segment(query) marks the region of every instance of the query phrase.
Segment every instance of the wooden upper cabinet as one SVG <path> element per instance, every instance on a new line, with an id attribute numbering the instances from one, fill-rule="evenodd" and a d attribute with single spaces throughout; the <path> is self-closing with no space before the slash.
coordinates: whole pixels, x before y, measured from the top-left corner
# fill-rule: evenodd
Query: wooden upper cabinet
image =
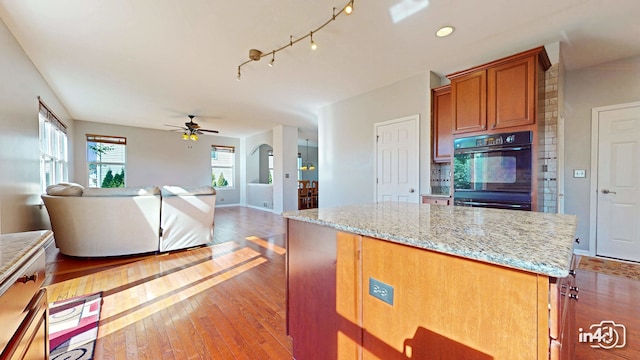
<path id="1" fill-rule="evenodd" d="M 544 47 L 539 47 L 534 49 L 516 54 L 490 63 L 448 75 L 451 82 L 453 123 L 454 127 L 453 134 L 498 130 L 507 128 L 532 125 L 536 123 L 538 101 L 544 92 L 544 73 L 551 65 Z"/>
<path id="2" fill-rule="evenodd" d="M 450 162 L 453 154 L 453 129 L 452 116 L 451 89 L 450 85 L 446 85 L 432 90 L 432 96 L 433 116 L 432 121 L 433 129 L 432 133 L 433 141 L 433 162 Z"/>
<path id="3" fill-rule="evenodd" d="M 488 120 L 491 129 L 497 129 L 516 126 L 531 125 L 535 123 L 535 114 L 537 83 L 536 85 L 535 56 L 528 57 L 488 69 L 488 104 L 487 108 Z"/>
<path id="4" fill-rule="evenodd" d="M 451 85 L 453 132 L 455 134 L 468 132 L 485 130 L 487 125 L 486 110 L 487 93 L 486 70 L 482 69 L 452 80 Z"/>

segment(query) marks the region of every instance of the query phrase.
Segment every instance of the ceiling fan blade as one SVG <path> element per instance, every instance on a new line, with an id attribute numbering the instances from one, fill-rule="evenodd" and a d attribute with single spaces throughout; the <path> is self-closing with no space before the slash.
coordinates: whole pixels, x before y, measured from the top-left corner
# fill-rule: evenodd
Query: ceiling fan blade
<path id="1" fill-rule="evenodd" d="M 186 129 L 182 126 L 179 126 L 167 124 L 163 125 L 165 126 L 174 127 L 182 129 Z"/>
<path id="2" fill-rule="evenodd" d="M 219 133 L 219 131 L 215 130 L 202 129 L 198 129 L 198 131 L 206 132 L 215 133 Z"/>

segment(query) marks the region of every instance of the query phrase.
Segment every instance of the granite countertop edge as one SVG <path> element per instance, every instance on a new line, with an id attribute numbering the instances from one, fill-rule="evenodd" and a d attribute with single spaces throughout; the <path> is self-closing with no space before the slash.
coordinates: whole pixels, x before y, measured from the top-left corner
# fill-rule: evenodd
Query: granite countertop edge
<path id="1" fill-rule="evenodd" d="M 452 245 L 430 240 L 421 239 L 393 234 L 386 232 L 381 232 L 362 227 L 356 227 L 329 221 L 318 219 L 313 216 L 305 215 L 304 211 L 295 211 L 283 213 L 284 218 L 306 222 L 329 227 L 338 230 L 376 238 L 401 244 L 434 251 L 503 266 L 516 269 L 559 278 L 565 277 L 569 275 L 569 269 L 573 252 L 573 246 L 568 246 L 560 251 L 563 253 L 557 254 L 557 258 L 562 258 L 561 264 L 554 264 L 549 262 L 539 261 L 534 262 L 515 256 L 511 256 L 487 249 L 482 249 L 485 251 L 478 251 L 467 248 L 463 245 Z"/>
<path id="2" fill-rule="evenodd" d="M 36 230 L 22 233 L 2 234 L 0 236 L 0 250 L 5 251 L 3 243 L 5 239 L 27 239 L 22 246 L 9 250 L 11 255 L 9 259 L 3 258 L 3 263 L 0 263 L 0 297 L 4 292 L 3 285 L 11 285 L 3 283 L 12 276 L 22 265 L 23 261 L 31 257 L 37 252 L 39 248 L 43 246 L 54 236 L 50 230 Z"/>

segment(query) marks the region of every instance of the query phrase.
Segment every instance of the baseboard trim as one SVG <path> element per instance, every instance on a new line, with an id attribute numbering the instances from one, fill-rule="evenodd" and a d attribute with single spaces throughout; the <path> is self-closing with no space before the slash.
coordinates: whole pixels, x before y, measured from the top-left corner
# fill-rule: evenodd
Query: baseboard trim
<path id="1" fill-rule="evenodd" d="M 591 256 L 589 251 L 587 250 L 578 249 L 574 249 L 574 253 L 575 255 L 586 256 Z"/>
<path id="2" fill-rule="evenodd" d="M 250 205 L 246 205 L 247 208 L 250 208 L 264 211 L 273 213 L 274 212 L 273 209 L 267 208 L 256 206 Z"/>
<path id="3" fill-rule="evenodd" d="M 239 204 L 227 204 L 221 205 L 217 204 L 214 206 L 218 208 L 223 207 L 237 207 L 242 205 Z"/>

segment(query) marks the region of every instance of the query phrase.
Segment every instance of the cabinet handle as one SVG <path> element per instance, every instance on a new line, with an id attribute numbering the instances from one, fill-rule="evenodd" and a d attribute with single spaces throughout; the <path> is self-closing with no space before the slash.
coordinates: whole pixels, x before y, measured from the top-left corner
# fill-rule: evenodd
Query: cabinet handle
<path id="1" fill-rule="evenodd" d="M 576 294 L 570 294 L 569 297 L 569 299 L 572 299 L 578 301 L 579 299 L 578 295 Z"/>
<path id="2" fill-rule="evenodd" d="M 569 289 L 569 291 L 579 292 L 579 288 L 576 286 L 570 286 Z M 567 285 L 562 285 L 563 290 L 564 289 L 567 288 Z"/>
<path id="3" fill-rule="evenodd" d="M 579 244 L 580 244 L 580 239 L 578 236 L 575 240 L 576 243 Z"/>
<path id="4" fill-rule="evenodd" d="M 569 275 L 573 276 L 574 278 L 576 275 L 576 271 L 572 269 L 573 270 L 569 270 Z"/>
<path id="5" fill-rule="evenodd" d="M 37 272 L 32 275 L 25 275 L 18 279 L 17 281 L 22 283 L 25 284 L 30 281 L 36 282 L 38 278 L 38 274 Z"/>

